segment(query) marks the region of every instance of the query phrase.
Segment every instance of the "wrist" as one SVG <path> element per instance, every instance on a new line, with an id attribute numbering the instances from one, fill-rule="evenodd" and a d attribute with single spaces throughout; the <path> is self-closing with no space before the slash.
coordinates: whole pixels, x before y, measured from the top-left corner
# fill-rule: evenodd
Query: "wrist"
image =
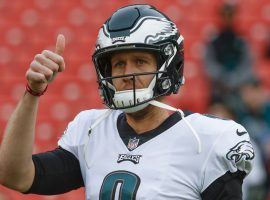
<path id="1" fill-rule="evenodd" d="M 26 87 L 26 91 L 32 95 L 38 97 L 42 96 L 46 91 L 48 87 L 48 84 L 46 87 L 42 92 L 37 92 L 33 90 L 32 89 L 27 82 Z"/>

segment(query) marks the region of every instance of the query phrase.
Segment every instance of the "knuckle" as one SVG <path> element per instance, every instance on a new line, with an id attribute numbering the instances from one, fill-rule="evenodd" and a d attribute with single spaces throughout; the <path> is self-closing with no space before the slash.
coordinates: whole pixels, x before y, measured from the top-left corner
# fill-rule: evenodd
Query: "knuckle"
<path id="1" fill-rule="evenodd" d="M 47 55 L 48 54 L 48 50 L 43 50 L 42 53 L 43 55 Z"/>
<path id="2" fill-rule="evenodd" d="M 36 54 L 35 56 L 35 60 L 38 60 L 44 57 L 43 56 L 42 54 Z"/>
<path id="3" fill-rule="evenodd" d="M 55 72 L 57 72 L 59 68 L 59 66 L 60 65 L 56 64 L 52 66 L 51 70 Z"/>
<path id="4" fill-rule="evenodd" d="M 58 62 L 60 63 L 64 63 L 64 58 L 61 56 L 58 57 Z"/>
<path id="5" fill-rule="evenodd" d="M 40 73 L 42 74 L 39 74 L 37 77 L 36 75 L 36 80 L 41 81 L 46 79 L 44 74 Z"/>
<path id="6" fill-rule="evenodd" d="M 46 76 L 52 76 L 54 72 L 52 70 L 48 70 L 46 73 Z"/>
<path id="7" fill-rule="evenodd" d="M 30 64 L 30 68 L 34 67 L 32 66 L 35 65 L 36 61 L 34 59 Z"/>
<path id="8" fill-rule="evenodd" d="M 58 67 L 58 64 L 53 61 L 49 60 L 46 66 L 50 71 L 57 71 Z"/>
<path id="9" fill-rule="evenodd" d="M 30 69 L 34 69 L 36 67 L 37 63 L 36 61 L 32 61 L 30 65 Z"/>
<path id="10" fill-rule="evenodd" d="M 35 60 L 31 62 L 30 67 L 31 69 L 35 69 L 39 64 L 40 63 Z"/>
<path id="11" fill-rule="evenodd" d="M 51 70 L 49 72 L 50 77 L 51 76 L 55 73 Z"/>

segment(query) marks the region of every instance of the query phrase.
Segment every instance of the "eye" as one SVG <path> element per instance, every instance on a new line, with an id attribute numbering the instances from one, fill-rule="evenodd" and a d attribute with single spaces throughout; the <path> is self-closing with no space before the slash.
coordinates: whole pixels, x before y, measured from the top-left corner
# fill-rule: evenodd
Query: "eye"
<path id="1" fill-rule="evenodd" d="M 137 64 L 139 65 L 143 65 L 147 62 L 145 60 L 141 59 L 137 59 Z"/>
<path id="2" fill-rule="evenodd" d="M 114 63 L 113 62 L 113 67 L 121 67 L 125 66 L 125 63 L 122 61 L 118 61 Z"/>

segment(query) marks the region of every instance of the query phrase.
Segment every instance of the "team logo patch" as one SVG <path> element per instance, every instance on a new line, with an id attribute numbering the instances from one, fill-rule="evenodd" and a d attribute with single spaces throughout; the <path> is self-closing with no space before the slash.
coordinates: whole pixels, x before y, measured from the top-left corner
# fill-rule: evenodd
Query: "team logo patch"
<path id="1" fill-rule="evenodd" d="M 252 146 L 250 142 L 248 141 L 242 141 L 240 142 L 230 149 L 230 151 L 226 154 L 226 158 L 229 160 L 233 160 L 237 163 L 238 162 L 244 157 L 245 160 L 252 160 L 254 157 L 254 151 Z"/>
<path id="2" fill-rule="evenodd" d="M 131 139 L 133 138 L 130 138 L 128 143 L 127 148 L 131 151 L 137 148 L 139 143 L 139 138 L 138 140 L 135 136 L 135 138 Z"/>
<path id="3" fill-rule="evenodd" d="M 137 155 L 123 154 L 119 154 L 117 162 L 118 163 L 125 161 L 129 161 L 135 164 L 138 164 L 142 155 Z"/>

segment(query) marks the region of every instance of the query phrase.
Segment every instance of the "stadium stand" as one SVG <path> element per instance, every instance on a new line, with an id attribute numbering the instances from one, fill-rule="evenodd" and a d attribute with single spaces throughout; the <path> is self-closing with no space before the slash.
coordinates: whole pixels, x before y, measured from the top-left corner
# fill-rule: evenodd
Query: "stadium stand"
<path id="1" fill-rule="evenodd" d="M 103 108 L 102 103 L 98 94 L 95 74 L 91 59 L 92 54 L 98 29 L 109 15 L 118 7 L 132 3 L 148 3 L 160 8 L 179 25 L 185 38 L 185 65 L 186 85 L 181 90 L 181 94 L 167 99 L 172 105 L 198 112 L 206 112 L 209 101 L 209 84 L 203 68 L 202 59 L 204 51 L 204 43 L 210 33 L 215 31 L 217 23 L 216 10 L 222 1 L 212 0 L 173 0 L 169 1 L 161 0 L 150 0 L 140 1 L 136 0 L 114 1 L 84 0 L 71 0 L 67 1 L 41 0 L 0 0 L 0 131 L 0 139 L 2 136 L 4 128 L 9 117 L 20 97 L 24 92 L 25 82 L 25 73 L 35 54 L 45 49 L 53 49 L 53 44 L 58 33 L 63 33 L 67 39 L 67 44 L 64 56 L 66 61 L 67 68 L 48 89 L 47 94 L 41 98 L 37 128 L 35 152 L 45 151 L 55 148 L 58 139 L 64 131 L 67 124 L 80 110 L 95 108 Z M 269 77 L 270 71 L 269 62 L 262 59 L 260 55 L 265 38 L 270 26 L 270 0 L 247 0 L 239 5 L 239 28 L 249 41 L 256 59 L 255 69 L 265 86 L 270 90 L 270 81 Z M 58 196 L 51 196 L 23 195 L 0 186 L 0 200 L 61 200 L 84 199 L 84 193 L 82 189 Z"/>

